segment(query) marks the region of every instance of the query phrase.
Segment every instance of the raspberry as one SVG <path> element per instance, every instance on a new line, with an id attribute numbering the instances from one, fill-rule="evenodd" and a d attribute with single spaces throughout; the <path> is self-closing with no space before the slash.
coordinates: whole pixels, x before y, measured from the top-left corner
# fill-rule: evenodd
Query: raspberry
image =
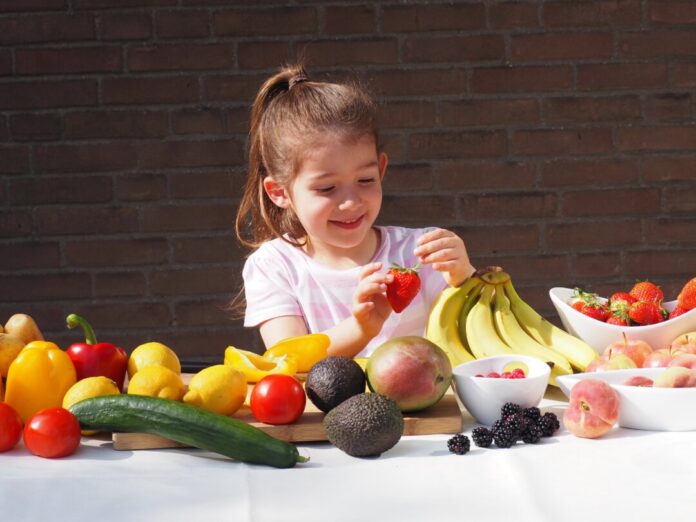
<path id="1" fill-rule="evenodd" d="M 493 371 L 486 374 L 486 377 L 491 378 L 499 378 L 502 376 L 498 373 Z"/>
<path id="2" fill-rule="evenodd" d="M 468 437 L 462 434 L 457 434 L 450 438 L 447 442 L 447 444 L 449 451 L 458 455 L 463 455 L 467 453 L 470 449 L 470 442 Z"/>
<path id="3" fill-rule="evenodd" d="M 512 378 L 525 378 L 526 376 L 524 372 L 521 368 L 515 368 L 512 372 Z"/>
<path id="4" fill-rule="evenodd" d="M 474 444 L 478 447 L 489 448 L 493 440 L 493 436 L 492 432 L 488 429 L 484 427 L 478 427 L 473 429 L 472 433 L 472 437 Z"/>

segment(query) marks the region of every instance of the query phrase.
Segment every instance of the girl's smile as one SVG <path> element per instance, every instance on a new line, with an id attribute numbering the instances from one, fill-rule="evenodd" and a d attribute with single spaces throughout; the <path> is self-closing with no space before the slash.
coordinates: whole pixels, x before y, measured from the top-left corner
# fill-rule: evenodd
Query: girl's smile
<path id="1" fill-rule="evenodd" d="M 359 228 L 364 218 L 364 214 L 358 217 L 353 219 L 339 221 L 335 220 L 330 220 L 329 223 L 334 225 L 340 228 L 348 230 L 353 230 Z"/>

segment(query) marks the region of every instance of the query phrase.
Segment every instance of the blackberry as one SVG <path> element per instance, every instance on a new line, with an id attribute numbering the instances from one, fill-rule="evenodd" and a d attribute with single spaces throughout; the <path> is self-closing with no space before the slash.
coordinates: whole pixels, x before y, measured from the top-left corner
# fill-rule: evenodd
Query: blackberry
<path id="1" fill-rule="evenodd" d="M 551 412 L 547 412 L 541 417 L 537 423 L 537 424 L 541 429 L 543 437 L 549 437 L 553 435 L 560 427 L 560 423 L 556 415 Z"/>
<path id="2" fill-rule="evenodd" d="M 481 426 L 473 429 L 472 433 L 472 437 L 474 444 L 478 447 L 487 448 L 491 446 L 493 439 L 493 434 L 490 430 L 486 428 Z"/>
<path id="3" fill-rule="evenodd" d="M 517 441 L 518 435 L 514 430 L 507 426 L 503 426 L 497 430 L 493 434 L 493 440 L 496 446 L 500 448 L 508 448 L 514 445 Z"/>
<path id="4" fill-rule="evenodd" d="M 533 422 L 537 422 L 541 415 L 539 408 L 535 407 L 531 407 L 523 410 L 524 414 L 529 420 Z"/>
<path id="5" fill-rule="evenodd" d="M 457 434 L 450 438 L 447 442 L 447 444 L 449 451 L 458 455 L 463 455 L 467 453 L 470 449 L 470 442 L 468 437 L 462 434 Z"/>
<path id="6" fill-rule="evenodd" d="M 521 411 L 521 407 L 518 405 L 514 403 L 508 402 L 503 405 L 501 409 L 501 417 L 504 418 L 508 416 L 512 415 L 520 411 Z"/>
<path id="7" fill-rule="evenodd" d="M 530 423 L 528 419 L 524 415 L 521 411 L 508 416 L 503 419 L 503 424 L 511 429 L 514 434 L 518 437 L 526 430 Z"/>
<path id="8" fill-rule="evenodd" d="M 524 443 L 531 444 L 535 444 L 539 442 L 543 435 L 543 430 L 539 424 L 529 424 L 526 430 L 521 434 L 521 438 Z"/>

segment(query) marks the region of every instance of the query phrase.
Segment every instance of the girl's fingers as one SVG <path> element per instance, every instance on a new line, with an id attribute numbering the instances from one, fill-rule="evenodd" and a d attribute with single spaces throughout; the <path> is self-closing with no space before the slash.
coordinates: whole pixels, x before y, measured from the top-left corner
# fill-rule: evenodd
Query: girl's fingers
<path id="1" fill-rule="evenodd" d="M 362 280 L 368 277 L 382 268 L 382 263 L 378 262 L 374 262 L 376 263 L 371 263 L 366 265 L 361 269 L 359 278 Z"/>
<path id="2" fill-rule="evenodd" d="M 380 294 L 386 292 L 386 284 L 377 282 L 371 282 L 371 283 L 360 286 L 356 294 L 356 298 L 358 302 L 362 302 L 376 294 Z"/>

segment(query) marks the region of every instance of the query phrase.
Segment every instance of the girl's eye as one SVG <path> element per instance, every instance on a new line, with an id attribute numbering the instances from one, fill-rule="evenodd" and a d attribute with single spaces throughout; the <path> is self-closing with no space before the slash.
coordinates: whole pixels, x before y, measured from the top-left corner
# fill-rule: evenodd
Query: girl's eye
<path id="1" fill-rule="evenodd" d="M 374 183 L 376 180 L 376 178 L 372 177 L 370 178 L 364 178 L 359 180 L 359 183 L 363 184 L 367 184 Z"/>
<path id="2" fill-rule="evenodd" d="M 328 193 L 330 192 L 335 188 L 332 186 L 328 187 L 326 187 L 316 188 L 315 191 L 319 193 Z"/>

